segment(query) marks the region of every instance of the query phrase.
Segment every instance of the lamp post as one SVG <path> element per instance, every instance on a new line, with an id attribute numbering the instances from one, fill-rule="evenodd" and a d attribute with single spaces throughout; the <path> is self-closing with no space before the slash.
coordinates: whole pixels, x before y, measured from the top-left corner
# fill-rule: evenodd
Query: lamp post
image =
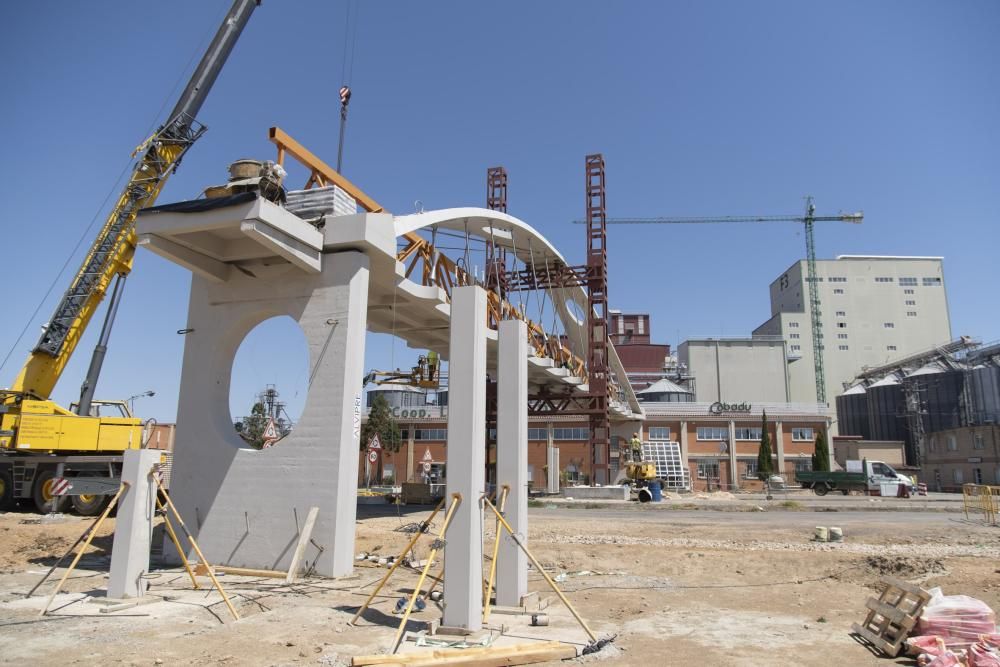
<path id="1" fill-rule="evenodd" d="M 134 401 L 139 398 L 146 397 L 151 397 L 155 395 L 155 391 L 151 390 L 147 390 L 138 394 L 130 396 L 127 400 L 129 406 L 130 412 L 134 413 Z"/>

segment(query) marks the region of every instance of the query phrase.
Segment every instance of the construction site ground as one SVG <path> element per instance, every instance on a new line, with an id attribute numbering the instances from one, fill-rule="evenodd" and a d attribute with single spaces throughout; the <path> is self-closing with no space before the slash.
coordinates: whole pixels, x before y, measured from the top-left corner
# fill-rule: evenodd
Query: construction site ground
<path id="1" fill-rule="evenodd" d="M 914 664 L 908 660 L 877 657 L 850 637 L 850 623 L 862 621 L 865 600 L 875 592 L 879 577 L 888 574 L 928 587 L 941 586 L 946 593 L 973 595 L 1000 610 L 1000 529 L 965 516 L 954 497 L 874 502 L 865 496 L 819 499 L 801 494 L 768 500 L 721 494 L 713 498 L 675 499 L 661 505 L 560 501 L 532 502 L 529 545 L 598 636 L 618 635 L 614 643 L 597 654 L 575 659 L 612 665 L 687 664 L 712 665 L 863 665 Z M 342 665 L 356 655 L 383 652 L 390 644 L 399 618 L 391 613 L 397 599 L 412 590 L 417 574 L 402 569 L 357 628 L 346 623 L 386 569 L 360 561 L 354 577 L 338 580 L 310 578 L 291 586 L 276 578 L 221 577 L 244 619 L 234 622 L 207 578 L 200 578 L 203 589 L 195 592 L 182 569 L 156 570 L 150 575 L 150 594 L 169 599 L 108 614 L 86 598 L 103 596 L 111 552 L 113 521 L 108 522 L 46 617 L 38 616 L 56 577 L 29 599 L 25 595 L 90 522 L 70 515 L 49 520 L 27 512 L 0 513 L 0 662 L 37 665 L 114 664 Z M 358 551 L 389 556 L 399 552 L 410 535 L 400 528 L 426 517 L 430 508 L 361 505 L 357 529 Z M 507 630 L 497 643 L 522 643 L 527 636 L 586 644 L 585 636 L 567 611 L 550 594 L 549 627 L 531 627 L 525 617 L 493 614 L 489 625 Z M 840 526 L 846 539 L 838 545 L 811 541 L 815 526 Z M 530 571 L 530 588 L 545 595 L 546 585 L 539 573 Z M 431 604 L 413 620 L 436 618 L 440 612 Z M 428 545 L 421 543 L 417 556 L 426 557 Z"/>

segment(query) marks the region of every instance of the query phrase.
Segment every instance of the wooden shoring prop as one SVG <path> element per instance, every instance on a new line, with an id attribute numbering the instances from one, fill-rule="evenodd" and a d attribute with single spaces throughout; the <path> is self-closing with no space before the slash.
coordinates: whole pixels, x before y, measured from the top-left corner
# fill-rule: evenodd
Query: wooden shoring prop
<path id="1" fill-rule="evenodd" d="M 483 620 L 484 624 L 488 620 L 490 613 L 490 601 L 493 590 L 493 585 L 495 580 L 499 547 L 502 536 L 500 521 L 496 521 L 495 534 L 495 539 L 488 580 L 484 592 L 483 609 Z M 503 485 L 499 501 L 499 510 L 501 514 L 505 511 L 506 503 L 510 489 L 509 485 Z"/>

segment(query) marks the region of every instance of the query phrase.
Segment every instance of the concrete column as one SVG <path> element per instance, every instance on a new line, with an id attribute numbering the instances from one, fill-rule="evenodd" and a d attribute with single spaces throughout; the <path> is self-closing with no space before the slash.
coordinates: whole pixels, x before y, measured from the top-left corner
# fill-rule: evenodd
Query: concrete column
<path id="1" fill-rule="evenodd" d="M 482 549 L 483 504 L 480 497 L 485 492 L 486 364 L 486 292 L 478 286 L 456 287 L 452 296 L 449 353 L 449 409 L 447 443 L 447 480 L 446 491 L 449 501 L 453 493 L 461 493 L 462 500 L 452 519 L 446 537 L 443 625 L 475 631 L 482 627 L 483 554 Z"/>
<path id="2" fill-rule="evenodd" d="M 505 320 L 500 323 L 498 333 L 497 489 L 507 484 L 510 488 L 504 516 L 521 540 L 526 542 L 528 531 L 528 434 L 527 325 L 521 320 Z M 527 557 L 505 531 L 501 531 L 504 536 L 499 547 L 496 581 L 496 603 L 503 606 L 520 606 L 522 596 L 527 595 Z"/>
<path id="3" fill-rule="evenodd" d="M 780 475 L 785 475 L 785 453 L 783 435 L 783 423 L 779 419 L 775 424 L 776 433 L 775 438 L 775 447 L 777 459 L 778 473 Z"/>
<path id="4" fill-rule="evenodd" d="M 686 469 L 688 466 L 689 455 L 688 436 L 688 423 L 686 420 L 680 422 L 680 436 L 679 441 L 683 465 Z"/>
<path id="5" fill-rule="evenodd" d="M 547 493 L 559 493 L 560 489 L 560 473 L 558 451 L 554 446 L 554 425 L 551 421 L 546 423 L 547 440 L 546 453 L 546 459 L 548 467 Z"/>
<path id="6" fill-rule="evenodd" d="M 824 422 L 822 427 L 827 445 L 829 456 L 828 468 L 831 470 L 836 470 L 837 468 L 834 455 L 834 448 L 831 439 L 830 419 L 828 417 Z"/>
<path id="7" fill-rule="evenodd" d="M 119 503 L 116 521 L 107 596 L 114 599 L 141 597 L 145 594 L 146 582 L 140 578 L 148 571 L 153 527 L 155 492 L 156 486 L 150 475 L 153 466 L 160 461 L 161 451 L 144 449 L 140 450 L 126 450 L 123 454 L 122 480 L 130 485 Z"/>
<path id="8" fill-rule="evenodd" d="M 730 420 L 728 424 L 729 432 L 729 461 L 731 490 L 740 488 L 736 449 L 735 430 L 735 422 Z"/>
<path id="9" fill-rule="evenodd" d="M 415 442 L 414 444 L 415 428 L 416 428 L 414 424 L 409 424 L 407 432 L 408 434 L 406 459 L 407 473 L 405 477 L 405 481 L 410 482 L 414 482 L 415 471 L 414 450 Z"/>

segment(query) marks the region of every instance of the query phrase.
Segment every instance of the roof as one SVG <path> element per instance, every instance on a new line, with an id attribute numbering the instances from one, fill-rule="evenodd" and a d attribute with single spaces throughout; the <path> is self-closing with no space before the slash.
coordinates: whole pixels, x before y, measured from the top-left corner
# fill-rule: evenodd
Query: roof
<path id="1" fill-rule="evenodd" d="M 689 390 L 682 387 L 665 378 L 659 380 L 647 388 L 637 392 L 637 395 L 641 395 L 659 393 L 683 393 L 692 394 Z"/>

